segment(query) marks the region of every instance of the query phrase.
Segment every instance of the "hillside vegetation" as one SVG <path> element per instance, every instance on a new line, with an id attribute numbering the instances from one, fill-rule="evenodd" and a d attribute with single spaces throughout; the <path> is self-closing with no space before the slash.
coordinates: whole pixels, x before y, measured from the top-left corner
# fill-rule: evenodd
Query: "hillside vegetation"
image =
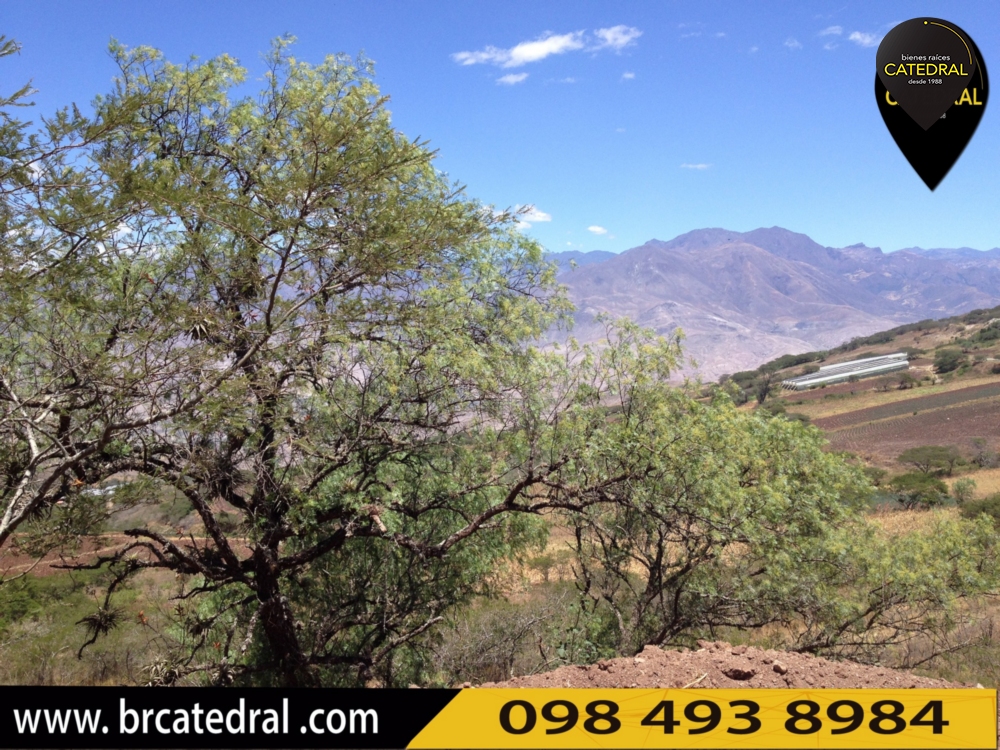
<path id="1" fill-rule="evenodd" d="M 892 470 L 903 469 L 897 457 L 905 451 L 928 443 L 928 436 L 954 447 L 963 456 L 962 469 L 990 468 L 1000 440 L 995 427 L 1000 416 L 1000 306 L 940 320 L 925 320 L 850 341 L 832 350 L 782 356 L 755 369 L 719 379 L 734 384 L 737 399 L 759 405 L 767 411 L 811 422 L 826 433 L 831 449 L 850 452 L 870 465 Z M 909 354 L 910 370 L 802 391 L 783 390 L 780 381 L 813 371 L 821 364 L 826 365 L 901 351 Z"/>

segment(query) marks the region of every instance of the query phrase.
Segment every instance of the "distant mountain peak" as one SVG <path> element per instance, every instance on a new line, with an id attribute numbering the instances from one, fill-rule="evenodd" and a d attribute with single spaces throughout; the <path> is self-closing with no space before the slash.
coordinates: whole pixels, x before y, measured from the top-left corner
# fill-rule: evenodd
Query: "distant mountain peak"
<path id="1" fill-rule="evenodd" d="M 574 336 L 583 341 L 600 340 L 605 330 L 593 321 L 599 311 L 626 317 L 666 335 L 679 327 L 686 331 L 685 352 L 701 363 L 699 373 L 704 377 L 753 368 L 779 355 L 833 347 L 849 339 L 925 318 L 946 316 L 1000 304 L 1000 251 L 939 250 L 886 253 L 861 243 L 840 249 L 822 246 L 805 235 L 778 226 L 741 232 L 718 228 L 695 229 L 667 241 L 655 239 L 616 255 L 605 251 L 555 253 L 547 256 L 560 264 L 560 277 L 578 308 Z M 570 259 L 580 267 L 568 273 Z"/>

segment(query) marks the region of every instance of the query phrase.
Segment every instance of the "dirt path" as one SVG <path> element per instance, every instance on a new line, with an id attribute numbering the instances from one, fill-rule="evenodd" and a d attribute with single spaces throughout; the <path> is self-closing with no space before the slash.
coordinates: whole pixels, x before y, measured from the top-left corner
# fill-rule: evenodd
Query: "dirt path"
<path id="1" fill-rule="evenodd" d="M 101 555 L 108 555 L 120 549 L 133 540 L 121 534 L 109 534 L 99 537 L 89 537 L 81 540 L 81 548 L 72 555 L 55 552 L 50 553 L 39 560 L 33 556 L 18 553 L 12 549 L 4 549 L 0 555 L 0 579 L 7 578 L 29 571 L 36 576 L 54 575 L 65 571 L 53 566 L 69 563 L 80 563 L 91 562 Z"/>
<path id="2" fill-rule="evenodd" d="M 94 562 L 100 555 L 109 555 L 136 541 L 134 538 L 118 533 L 109 533 L 91 537 L 83 537 L 80 541 L 80 548 L 71 554 L 64 552 L 52 552 L 38 560 L 33 556 L 17 553 L 13 547 L 0 550 L 0 581 L 30 571 L 33 576 L 47 576 L 65 573 L 64 569 L 54 566 L 66 564 Z M 183 548 L 189 547 L 192 543 L 191 537 L 167 536 L 168 539 Z M 231 543 L 238 554 L 246 554 L 248 549 L 243 539 L 230 539 Z M 194 544 L 205 544 L 211 541 L 195 537 Z M 148 555 L 147 550 L 136 550 L 137 555 Z"/>

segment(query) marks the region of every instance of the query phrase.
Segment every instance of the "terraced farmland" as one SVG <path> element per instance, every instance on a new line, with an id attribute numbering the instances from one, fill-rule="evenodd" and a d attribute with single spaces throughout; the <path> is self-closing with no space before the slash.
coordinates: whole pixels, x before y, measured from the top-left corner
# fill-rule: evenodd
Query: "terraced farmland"
<path id="1" fill-rule="evenodd" d="M 966 388 L 907 399 L 872 407 L 850 411 L 830 417 L 815 419 L 814 424 L 826 431 L 839 430 L 848 426 L 910 415 L 914 413 L 956 406 L 969 402 L 1000 397 L 1000 381 Z"/>
<path id="2" fill-rule="evenodd" d="M 848 426 L 833 430 L 825 428 L 833 450 L 846 450 L 867 458 L 890 461 L 908 448 L 931 444 L 940 445 L 955 445 L 968 452 L 974 451 L 976 438 L 984 439 L 995 449 L 1000 439 L 1000 398 L 981 397 L 953 405 L 931 407 L 939 398 L 954 394 L 940 394 L 924 399 L 915 399 L 904 402 L 910 408 L 900 416 L 885 415 L 878 421 L 859 421 L 852 419 Z M 860 412 L 843 414 L 843 418 L 852 418 Z M 904 404 L 892 404 L 887 406 L 898 407 Z"/>

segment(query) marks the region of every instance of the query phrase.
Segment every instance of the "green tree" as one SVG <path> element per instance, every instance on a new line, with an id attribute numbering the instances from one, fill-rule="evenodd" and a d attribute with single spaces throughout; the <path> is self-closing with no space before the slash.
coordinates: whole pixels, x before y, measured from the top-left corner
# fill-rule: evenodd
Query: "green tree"
<path id="1" fill-rule="evenodd" d="M 626 456 L 646 468 L 607 492 L 607 500 L 574 515 L 581 591 L 602 644 L 621 654 L 633 654 L 647 644 L 688 645 L 725 627 L 749 631 L 777 625 L 788 649 L 874 661 L 884 657 L 886 647 L 919 638 L 931 641 L 933 654 L 949 649 L 949 636 L 961 617 L 963 599 L 984 594 L 997 584 L 994 533 L 990 526 L 942 519 L 933 533 L 913 532 L 889 538 L 862 513 L 871 489 L 860 470 L 825 451 L 820 431 L 794 422 L 738 411 L 721 396 L 711 405 L 690 402 L 682 393 L 657 393 L 651 388 L 634 422 L 623 419 L 610 426 L 603 442 L 605 455 Z M 919 473 L 921 481 L 941 481 Z"/>
<path id="2" fill-rule="evenodd" d="M 634 654 L 646 644 L 683 643 L 708 629 L 721 627 L 756 628 L 788 618 L 790 601 L 800 594 L 792 569 L 817 553 L 817 547 L 833 527 L 845 523 L 865 495 L 867 484 L 859 472 L 821 449 L 822 441 L 818 431 L 790 421 L 744 413 L 723 402 L 708 407 L 687 401 L 681 394 L 650 394 L 651 406 L 642 412 L 642 424 L 617 424 L 619 448 L 648 467 L 643 476 L 576 518 L 579 564 L 583 574 L 583 589 L 596 613 L 606 612 L 616 651 Z"/>
<path id="3" fill-rule="evenodd" d="M 960 512 L 963 517 L 973 519 L 983 515 L 987 517 L 994 523 L 1000 523 L 1000 493 L 995 493 L 987 497 L 976 500 L 971 500 L 962 504 Z"/>
<path id="4" fill-rule="evenodd" d="M 937 373 L 946 373 L 956 370 L 967 362 L 967 357 L 961 350 L 955 349 L 940 349 L 935 353 L 934 362 L 934 366 Z"/>
<path id="5" fill-rule="evenodd" d="M 755 395 L 758 405 L 762 405 L 772 392 L 777 386 L 777 374 L 772 370 L 762 370 L 753 385 Z"/>
<path id="6" fill-rule="evenodd" d="M 911 465 L 922 473 L 943 472 L 950 476 L 954 469 L 955 465 L 962 461 L 962 456 L 954 446 L 921 446 L 908 449 L 898 456 L 898 462 Z"/>
<path id="7" fill-rule="evenodd" d="M 952 488 L 952 494 L 959 505 L 971 501 L 974 496 L 977 484 L 975 480 L 968 477 L 956 480 Z"/>
<path id="8" fill-rule="evenodd" d="M 897 493 L 897 500 L 905 509 L 922 508 L 929 508 L 941 504 L 948 495 L 947 485 L 939 478 L 921 471 L 922 472 L 909 472 L 893 478 L 890 483 L 890 487 Z"/>
<path id="9" fill-rule="evenodd" d="M 882 486 L 888 474 L 887 470 L 876 466 L 862 466 L 862 471 L 870 482 L 874 488 L 878 488 Z"/>
<path id="10" fill-rule="evenodd" d="M 626 325 L 623 346 L 643 349 L 647 367 L 641 376 L 586 368 L 596 355 L 543 353 L 531 345 L 568 307 L 538 246 L 515 232 L 515 219 L 468 200 L 433 169 L 433 153 L 395 131 L 366 64 L 335 56 L 314 67 L 292 59 L 284 39 L 271 52 L 264 90 L 257 98 L 229 98 L 246 73 L 228 56 L 178 68 L 150 49 L 111 48 L 121 70 L 114 91 L 96 101 L 93 118 L 67 111 L 49 123 L 37 173 L 54 187 L 29 192 L 5 269 L 4 395 L 8 482 L 0 544 L 24 522 L 49 515 L 47 528 L 82 530 L 99 518 L 104 504 L 82 490 L 121 471 L 135 477 L 114 498 L 121 506 L 168 490 L 182 494 L 200 517 L 205 537 L 185 540 L 143 525 L 125 531 L 134 542 L 94 565 L 109 565 L 121 583 L 143 568 L 166 568 L 182 576 L 176 651 L 156 671 L 166 683 L 199 671 L 218 683 L 405 684 L 425 667 L 424 640 L 449 607 L 481 591 L 502 561 L 521 554 L 541 539 L 540 511 L 598 503 L 613 468 L 575 463 L 606 422 L 609 395 L 627 412 L 632 379 L 665 379 L 677 360 L 677 341 L 656 341 Z"/>

